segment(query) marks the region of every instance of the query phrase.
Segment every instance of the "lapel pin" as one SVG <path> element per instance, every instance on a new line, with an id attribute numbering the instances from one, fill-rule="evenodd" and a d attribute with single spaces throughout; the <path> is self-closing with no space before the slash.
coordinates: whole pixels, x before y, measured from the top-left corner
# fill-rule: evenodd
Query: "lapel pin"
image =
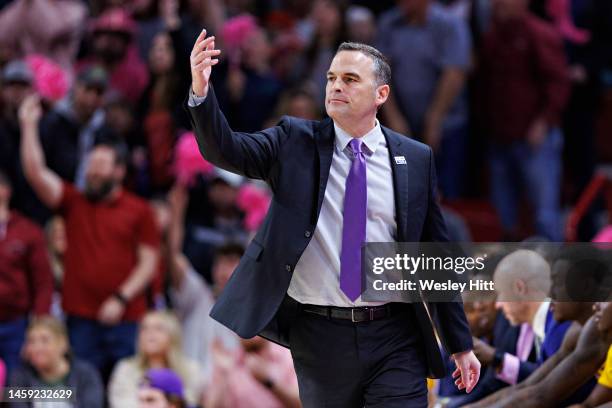
<path id="1" fill-rule="evenodd" d="M 404 156 L 395 156 L 394 159 L 395 159 L 395 163 L 399 165 L 403 165 L 407 164 L 406 160 Z"/>

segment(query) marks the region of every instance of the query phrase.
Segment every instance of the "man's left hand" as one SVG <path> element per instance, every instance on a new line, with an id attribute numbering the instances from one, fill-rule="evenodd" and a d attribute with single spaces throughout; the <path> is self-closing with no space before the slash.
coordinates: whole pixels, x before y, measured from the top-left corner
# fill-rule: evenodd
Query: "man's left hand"
<path id="1" fill-rule="evenodd" d="M 114 297 L 110 297 L 102 304 L 98 312 L 98 319 L 102 324 L 109 325 L 115 325 L 120 322 L 122 317 L 125 310 L 125 306 L 119 300 Z"/>
<path id="2" fill-rule="evenodd" d="M 471 392 L 478 382 L 480 375 L 480 371 L 481 365 L 472 350 L 454 354 L 452 356 L 456 364 L 456 369 L 451 376 L 456 379 L 455 382 L 459 390 L 465 389 L 467 393 Z"/>

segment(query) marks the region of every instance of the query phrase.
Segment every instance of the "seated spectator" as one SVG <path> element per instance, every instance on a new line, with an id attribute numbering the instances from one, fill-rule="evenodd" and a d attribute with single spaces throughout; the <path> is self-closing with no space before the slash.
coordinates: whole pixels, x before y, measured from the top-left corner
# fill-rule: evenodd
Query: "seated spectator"
<path id="1" fill-rule="evenodd" d="M 11 196 L 11 186 L 7 177 L 0 171 L 0 359 L 4 360 L 9 371 L 18 363 L 19 351 L 24 340 L 24 336 L 28 318 L 30 314 L 40 315 L 49 314 L 53 289 L 53 280 L 44 235 L 41 228 L 16 212 L 9 209 L 9 203 Z"/>
<path id="2" fill-rule="evenodd" d="M 33 320 L 28 327 L 25 341 L 22 352 L 24 364 L 16 369 L 11 375 L 9 385 L 13 387 L 52 388 L 72 388 L 75 394 L 74 407 L 102 408 L 104 404 L 104 390 L 100 376 L 94 367 L 85 362 L 73 357 L 70 353 L 68 338 L 64 325 L 56 319 L 51 317 L 41 317 Z M 13 403 L 10 408 L 37 406 L 24 403 Z"/>
<path id="3" fill-rule="evenodd" d="M 183 408 L 187 407 L 184 397 L 182 381 L 178 375 L 171 370 L 156 368 L 148 370 L 145 376 L 144 383 L 138 391 L 138 408 Z"/>
<path id="4" fill-rule="evenodd" d="M 150 312 L 143 319 L 140 326 L 137 344 L 137 351 L 135 356 L 119 361 L 111 376 L 108 389 L 108 398 L 111 408 L 138 408 L 138 387 L 145 378 L 145 374 L 149 368 L 168 368 L 177 373 L 184 385 L 185 393 L 185 400 L 192 406 L 200 400 L 202 385 L 202 369 L 196 362 L 185 357 L 182 350 L 182 340 L 180 323 L 173 315 L 167 312 Z"/>
<path id="5" fill-rule="evenodd" d="M 520 333 L 517 340 L 515 354 L 506 353 L 498 361 L 496 378 L 509 384 L 515 384 L 527 377 L 544 361 L 558 350 L 561 345 L 565 333 L 570 326 L 570 322 L 560 323 L 554 319 L 548 296 L 551 285 L 550 267 L 544 258 L 536 252 L 529 250 L 518 250 L 508 255 L 501 260 L 496 269 L 494 275 L 495 287 L 498 294 L 498 305 L 512 325 L 520 326 Z M 532 359 L 535 352 L 535 361 Z"/>
<path id="6" fill-rule="evenodd" d="M 220 408 L 224 407 L 241 408 L 286 408 L 301 407 L 298 391 L 297 379 L 289 350 L 258 336 L 251 339 L 242 339 L 242 348 L 231 351 L 225 348 L 219 341 L 213 345 L 213 371 L 211 380 L 207 387 L 203 405 L 209 408 Z"/>
<path id="7" fill-rule="evenodd" d="M 51 307 L 51 315 L 63 320 L 63 312 L 61 308 L 61 301 L 62 283 L 64 275 L 64 257 L 67 249 L 66 230 L 64 219 L 59 216 L 55 216 L 47 222 L 45 230 L 48 251 L 50 259 L 51 268 L 54 280 L 54 290 Z"/>
<path id="8" fill-rule="evenodd" d="M 184 255 L 180 254 L 174 255 L 172 268 L 170 297 L 184 330 L 184 346 L 185 354 L 199 362 L 203 368 L 207 380 L 210 376 L 212 363 L 212 345 L 215 340 L 223 343 L 225 347 L 232 349 L 239 347 L 239 338 L 231 331 L 217 322 L 209 316 L 217 295 L 222 291 L 234 270 L 238 266 L 241 256 L 245 253 L 242 245 L 229 243 L 219 248 L 216 253 L 213 263 L 213 277 L 214 285 L 212 289 L 195 270 Z"/>
<path id="9" fill-rule="evenodd" d="M 466 316 L 474 339 L 474 352 L 483 366 L 479 382 L 470 394 L 458 391 L 454 385 L 454 380 L 450 374 L 455 368 L 449 366 L 449 376 L 440 381 L 439 396 L 442 397 L 439 402 L 446 408 L 461 407 L 471 402 L 476 401 L 508 385 L 496 377 L 498 363 L 505 353 L 516 354 L 517 341 L 521 326 L 511 326 L 509 322 L 501 312 L 495 306 L 496 297 L 494 293 L 489 296 L 482 292 L 465 292 L 463 297 Z M 472 279 L 483 278 L 476 276 Z"/>
<path id="10" fill-rule="evenodd" d="M 158 255 L 159 237 L 151 207 L 144 201 L 123 189 L 122 184 L 126 170 L 126 154 L 122 148 L 114 144 L 97 144 L 88 155 L 84 192 L 77 190 L 73 184 L 62 179 L 46 165 L 38 134 L 38 124 L 42 112 L 36 96 L 28 96 L 20 108 L 22 135 L 21 157 L 26 177 L 40 198 L 48 207 L 59 211 L 66 221 L 67 243 L 62 299 L 62 307 L 66 314 L 72 348 L 77 356 L 93 363 L 106 378 L 116 361 L 133 354 L 137 325 L 147 308 L 145 290 L 155 275 Z"/>
<path id="11" fill-rule="evenodd" d="M 553 305 L 555 319 L 559 321 L 573 320 L 573 324 L 565 336 L 561 348 L 524 381 L 516 386 L 505 389 L 477 403 L 473 407 L 484 407 L 494 403 L 498 406 L 517 406 L 548 407 L 565 406 L 577 401 L 583 401 L 595 386 L 595 379 L 608 351 L 610 343 L 601 331 L 602 314 L 612 313 L 612 309 L 606 312 L 602 310 L 608 304 L 596 303 L 597 313 L 592 317 L 592 302 L 581 300 L 602 298 L 608 296 L 610 284 L 606 280 L 606 273 L 593 267 L 594 262 L 584 262 L 586 255 L 592 261 L 597 261 L 597 253 L 591 248 L 586 250 L 569 247 L 562 250 L 560 256 L 556 258 L 553 264 L 553 289 L 551 293 L 555 301 Z M 580 285 L 575 279 L 580 279 Z"/>

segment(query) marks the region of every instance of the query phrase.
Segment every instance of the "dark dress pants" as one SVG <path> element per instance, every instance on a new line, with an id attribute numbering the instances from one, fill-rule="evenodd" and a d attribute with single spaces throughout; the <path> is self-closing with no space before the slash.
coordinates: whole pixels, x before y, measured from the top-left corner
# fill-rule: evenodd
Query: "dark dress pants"
<path id="1" fill-rule="evenodd" d="M 298 380 L 300 396 L 304 408 L 356 408 L 360 407 L 375 408 L 427 408 L 426 366 L 424 348 L 413 308 L 407 304 L 402 306 L 401 311 L 389 317 L 375 321 L 354 323 L 349 320 L 330 319 L 319 315 L 300 310 L 291 325 L 289 335 L 291 351 Z"/>

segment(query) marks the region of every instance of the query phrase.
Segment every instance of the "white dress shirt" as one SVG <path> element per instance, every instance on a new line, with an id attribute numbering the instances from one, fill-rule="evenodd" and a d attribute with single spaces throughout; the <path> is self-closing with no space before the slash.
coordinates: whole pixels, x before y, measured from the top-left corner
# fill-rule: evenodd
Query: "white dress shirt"
<path id="1" fill-rule="evenodd" d="M 344 307 L 381 305 L 381 302 L 363 302 L 360 297 L 353 302 L 340 290 L 340 255 L 342 242 L 343 208 L 346 181 L 352 162 L 352 153 L 348 145 L 352 137 L 334 123 L 335 135 L 335 143 L 330 171 L 320 214 L 313 237 L 296 265 L 288 291 L 289 296 L 301 303 Z M 367 201 L 366 242 L 394 242 L 396 235 L 395 205 L 392 172 L 387 143 L 377 120 L 375 127 L 361 138 L 364 146 L 363 150 L 366 155 Z"/>
<path id="2" fill-rule="evenodd" d="M 312 238 L 294 269 L 288 292 L 289 296 L 301 303 L 343 307 L 380 305 L 385 302 L 363 302 L 359 296 L 353 303 L 340 288 L 340 255 L 342 242 L 343 208 L 346 181 L 352 162 L 352 154 L 348 145 L 353 137 L 334 123 L 335 141 L 331 166 L 320 215 Z M 396 242 L 397 226 L 395 218 L 395 208 L 393 178 L 387 143 L 377 119 L 374 128 L 361 138 L 364 146 L 363 150 L 366 156 L 367 200 L 366 242 Z M 189 106 L 196 106 L 204 101 L 206 97 L 198 97 L 190 91 Z"/>

